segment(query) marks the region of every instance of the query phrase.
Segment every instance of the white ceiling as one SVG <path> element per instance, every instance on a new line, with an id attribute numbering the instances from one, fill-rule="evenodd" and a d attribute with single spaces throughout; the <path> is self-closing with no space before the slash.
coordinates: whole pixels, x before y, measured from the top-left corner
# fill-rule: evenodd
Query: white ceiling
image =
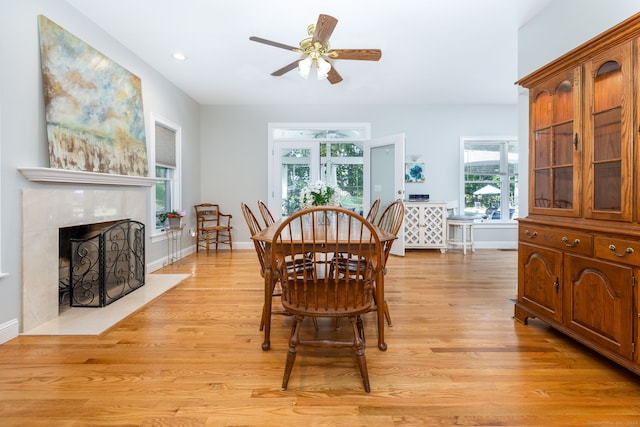
<path id="1" fill-rule="evenodd" d="M 300 104 L 311 103 L 334 104 L 517 104 L 517 30 L 553 0 L 316 0 L 312 2 L 293 0 L 66 0 L 73 6 L 201 104 Z M 311 77 L 305 81 L 294 70 L 281 77 L 271 77 L 270 73 L 294 61 L 299 55 L 289 51 L 250 41 L 251 35 L 294 46 L 306 36 L 307 25 L 315 23 L 320 12 L 338 18 L 338 23 L 330 39 L 331 47 L 336 49 L 379 48 L 383 52 L 379 62 L 344 60 L 336 60 L 334 65 L 344 80 L 334 85 Z M 181 51 L 189 57 L 180 63 L 171 57 L 173 51 Z"/>

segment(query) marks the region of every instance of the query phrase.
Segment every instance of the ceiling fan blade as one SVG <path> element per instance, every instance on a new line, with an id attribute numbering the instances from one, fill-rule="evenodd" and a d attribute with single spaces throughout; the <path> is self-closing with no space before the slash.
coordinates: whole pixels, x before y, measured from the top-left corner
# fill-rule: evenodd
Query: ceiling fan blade
<path id="1" fill-rule="evenodd" d="M 298 62 L 300 61 L 299 59 L 271 73 L 272 76 L 280 76 L 298 67 Z"/>
<path id="2" fill-rule="evenodd" d="M 341 82 L 343 79 L 337 71 L 336 71 L 334 66 L 332 66 L 328 73 L 327 79 L 331 84 L 335 84 Z"/>
<path id="3" fill-rule="evenodd" d="M 312 43 L 319 42 L 322 46 L 326 46 L 329 39 L 338 22 L 336 18 L 328 15 L 320 14 L 317 22 L 315 27 L 315 31 L 312 39 Z"/>
<path id="4" fill-rule="evenodd" d="M 381 50 L 377 49 L 334 49 L 329 52 L 330 57 L 334 59 L 357 60 L 361 60 L 378 61 L 381 57 Z"/>
<path id="5" fill-rule="evenodd" d="M 295 47 L 272 41 L 258 37 L 253 36 L 249 38 L 249 39 L 256 42 L 261 43 L 280 48 L 287 50 L 295 51 L 297 48 Z"/>

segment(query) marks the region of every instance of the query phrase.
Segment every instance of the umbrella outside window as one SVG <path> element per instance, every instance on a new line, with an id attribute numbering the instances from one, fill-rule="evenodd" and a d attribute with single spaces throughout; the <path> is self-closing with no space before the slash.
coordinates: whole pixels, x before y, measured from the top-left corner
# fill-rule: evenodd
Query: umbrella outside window
<path id="1" fill-rule="evenodd" d="M 494 197 L 501 193 L 500 189 L 492 185 L 488 184 L 473 193 L 475 196 L 479 196 L 480 200 L 484 200 L 484 204 L 477 200 L 475 203 L 475 209 L 477 213 L 483 213 L 489 217 L 489 218 L 493 218 L 496 212 L 499 219 L 499 203 L 495 202 L 491 203 L 498 198 Z M 493 197 L 483 197 L 485 196 L 493 196 Z M 483 207 L 486 206 L 486 209 Z"/>

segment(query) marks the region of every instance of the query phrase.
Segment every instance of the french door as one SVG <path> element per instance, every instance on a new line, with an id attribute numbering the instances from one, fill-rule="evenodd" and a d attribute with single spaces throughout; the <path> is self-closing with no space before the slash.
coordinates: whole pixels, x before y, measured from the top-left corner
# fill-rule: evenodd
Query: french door
<path id="1" fill-rule="evenodd" d="M 277 217 L 287 216 L 299 209 L 299 195 L 301 188 L 314 181 L 321 180 L 338 186 L 350 195 L 342 199 L 343 206 L 366 213 L 372 201 L 379 198 L 381 202 L 380 214 L 395 199 L 404 198 L 404 133 L 370 140 L 368 127 L 361 124 L 309 124 L 305 125 L 291 124 L 274 124 L 269 127 L 268 206 Z M 398 240 L 394 243 L 392 254 L 404 255 L 403 229 L 400 229 Z M 348 190 L 344 180 L 345 174 L 351 176 Z"/>
<path id="2" fill-rule="evenodd" d="M 369 140 L 364 143 L 364 198 L 365 206 L 370 206 L 373 201 L 377 199 L 381 200 L 379 215 L 383 212 L 386 207 L 398 198 L 403 199 L 405 190 L 404 167 L 404 156 L 405 137 L 403 133 Z M 398 236 L 392 247 L 391 254 L 404 256 L 404 227 L 401 227 Z"/>

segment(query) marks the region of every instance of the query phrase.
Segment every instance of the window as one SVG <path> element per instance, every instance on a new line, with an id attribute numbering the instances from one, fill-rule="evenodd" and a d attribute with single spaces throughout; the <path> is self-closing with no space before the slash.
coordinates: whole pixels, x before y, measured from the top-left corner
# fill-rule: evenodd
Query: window
<path id="1" fill-rule="evenodd" d="M 274 189 L 270 196 L 275 206 L 281 206 L 281 215 L 286 216 L 300 209 L 299 195 L 302 188 L 312 181 L 320 180 L 338 186 L 343 192 L 340 201 L 341 205 L 361 212 L 363 208 L 363 175 L 364 153 L 361 141 L 368 140 L 369 132 L 369 124 L 318 124 L 300 125 L 292 124 L 281 127 L 277 125 L 270 125 L 270 152 L 274 154 L 270 158 L 269 172 L 270 188 Z"/>
<path id="2" fill-rule="evenodd" d="M 281 163 L 282 179 L 287 181 L 283 185 L 283 191 L 282 215 L 288 215 L 301 209 L 299 198 L 301 189 L 310 182 L 316 180 L 310 178 L 310 168 L 308 162 L 311 157 L 310 150 L 315 149 L 320 151 L 320 181 L 335 185 L 342 191 L 340 202 L 342 206 L 354 209 L 361 213 L 363 205 L 363 152 L 362 147 L 355 143 L 347 142 L 335 143 L 317 142 L 312 149 L 288 149 L 282 153 Z"/>
<path id="3" fill-rule="evenodd" d="M 461 206 L 464 206 L 464 214 L 470 216 L 487 221 L 509 221 L 518 217 L 518 147 L 516 138 L 461 138 L 462 166 L 462 177 Z"/>
<path id="4" fill-rule="evenodd" d="M 180 173 L 181 131 L 180 127 L 156 116 L 153 120 L 154 126 L 154 134 L 152 139 L 154 142 L 154 161 L 155 177 L 160 179 L 155 185 L 154 207 L 151 212 L 154 212 L 155 230 L 159 232 L 164 230 L 164 224 L 159 221 L 158 215 L 171 210 L 180 210 L 181 205 L 180 182 L 181 175 Z"/>

